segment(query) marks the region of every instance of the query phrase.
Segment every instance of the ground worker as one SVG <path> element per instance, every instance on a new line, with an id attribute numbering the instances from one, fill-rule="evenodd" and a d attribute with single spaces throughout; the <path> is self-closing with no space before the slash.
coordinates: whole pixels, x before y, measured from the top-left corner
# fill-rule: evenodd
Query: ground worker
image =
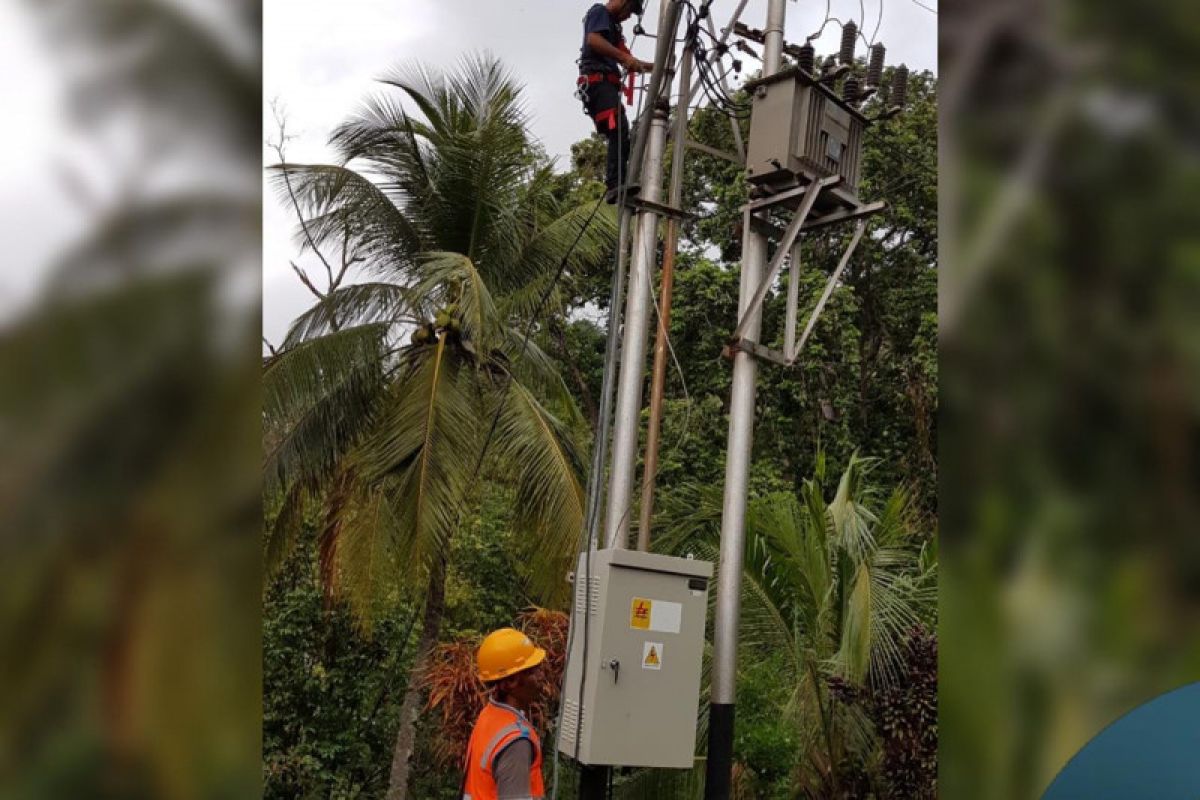
<path id="1" fill-rule="evenodd" d="M 625 68 L 630 74 L 650 71 L 654 65 L 634 57 L 625 43 L 621 24 L 631 16 L 643 14 L 643 0 L 610 0 L 592 6 L 584 18 L 584 34 L 579 63 L 578 96 L 582 101 L 586 112 L 594 121 L 597 131 L 608 139 L 606 178 L 607 200 L 615 204 L 619 187 L 627 174 L 629 139 L 629 123 L 621 103 L 622 86 L 621 67 Z M 636 194 L 638 187 L 631 184 L 626 187 L 628 194 Z M 631 85 L 626 91 L 627 101 L 631 102 L 633 89 Z"/>
<path id="2" fill-rule="evenodd" d="M 541 800 L 544 796 L 540 739 L 529 722 L 528 711 L 538 695 L 537 673 L 547 654 L 524 634 L 512 628 L 504 628 L 487 635 L 477 653 L 478 675 L 489 688 L 489 697 L 474 727 L 467 748 L 462 798 L 466 800 Z"/>

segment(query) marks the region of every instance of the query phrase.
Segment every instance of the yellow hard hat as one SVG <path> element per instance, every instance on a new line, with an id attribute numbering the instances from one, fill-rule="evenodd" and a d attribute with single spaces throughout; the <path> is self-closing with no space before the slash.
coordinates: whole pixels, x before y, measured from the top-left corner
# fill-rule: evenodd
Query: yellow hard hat
<path id="1" fill-rule="evenodd" d="M 546 652 L 537 646 L 523 633 L 511 628 L 504 628 L 493 632 L 484 639 L 477 653 L 477 663 L 481 680 L 488 682 L 499 680 L 542 663 L 546 656 Z"/>

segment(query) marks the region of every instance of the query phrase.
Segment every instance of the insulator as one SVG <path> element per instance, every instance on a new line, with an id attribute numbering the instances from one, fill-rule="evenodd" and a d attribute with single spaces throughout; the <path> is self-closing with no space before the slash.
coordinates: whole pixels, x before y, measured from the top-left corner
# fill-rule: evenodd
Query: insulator
<path id="1" fill-rule="evenodd" d="M 845 79 L 843 86 L 843 98 L 847 103 L 854 104 L 859 100 L 861 89 L 858 77 L 851 75 Z"/>
<path id="2" fill-rule="evenodd" d="M 815 49 L 810 41 L 806 41 L 799 49 L 798 58 L 798 65 L 800 69 L 810 74 L 813 73 L 815 66 Z"/>
<path id="3" fill-rule="evenodd" d="M 903 107 L 907 99 L 907 95 L 909 72 L 906 66 L 901 65 L 894 71 L 889 100 L 891 107 Z"/>
<path id="4" fill-rule="evenodd" d="M 866 85 L 870 87 L 879 87 L 882 81 L 882 75 L 886 51 L 883 44 L 878 43 L 871 46 L 869 62 L 866 77 Z"/>
<path id="5" fill-rule="evenodd" d="M 852 21 L 847 21 L 843 27 L 842 34 L 841 47 L 839 53 L 839 60 L 841 64 L 850 65 L 853 63 L 858 31 L 857 25 Z"/>

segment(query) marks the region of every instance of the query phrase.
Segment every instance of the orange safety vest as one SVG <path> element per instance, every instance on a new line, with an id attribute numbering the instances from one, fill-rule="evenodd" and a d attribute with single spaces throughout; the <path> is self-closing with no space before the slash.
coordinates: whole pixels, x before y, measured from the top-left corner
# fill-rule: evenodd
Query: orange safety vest
<path id="1" fill-rule="evenodd" d="M 497 755 L 507 746 L 519 739 L 524 738 L 532 742 L 534 755 L 530 773 L 531 794 L 534 800 L 540 800 L 545 796 L 541 770 L 542 755 L 539 737 L 523 713 L 514 708 L 489 698 L 476 723 L 467 748 L 463 800 L 498 800 L 497 787 L 493 769 Z"/>

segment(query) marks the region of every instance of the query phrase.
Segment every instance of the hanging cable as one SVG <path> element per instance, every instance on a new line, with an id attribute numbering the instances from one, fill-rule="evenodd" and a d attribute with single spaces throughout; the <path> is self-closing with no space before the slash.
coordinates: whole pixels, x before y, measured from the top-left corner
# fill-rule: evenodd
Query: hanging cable
<path id="1" fill-rule="evenodd" d="M 876 25 L 872 33 L 871 39 L 868 43 L 868 47 L 874 46 L 877 40 L 878 33 L 881 26 L 884 8 L 884 0 L 878 0 L 879 11 L 878 12 Z"/>

